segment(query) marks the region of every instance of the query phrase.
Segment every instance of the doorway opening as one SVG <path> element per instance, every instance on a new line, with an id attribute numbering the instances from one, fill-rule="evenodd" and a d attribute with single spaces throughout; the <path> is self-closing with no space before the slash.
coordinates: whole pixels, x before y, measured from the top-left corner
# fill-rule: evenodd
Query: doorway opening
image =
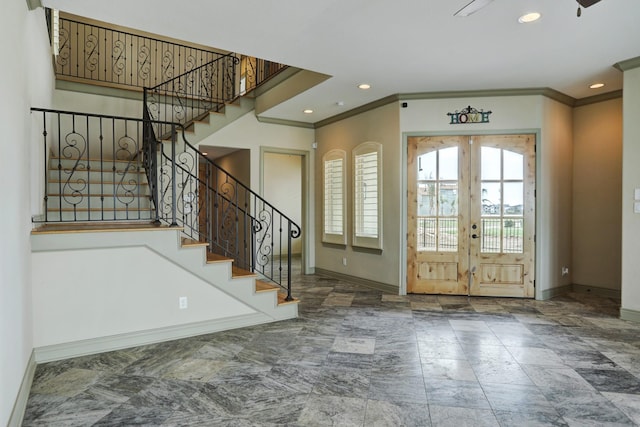
<path id="1" fill-rule="evenodd" d="M 308 164 L 308 153 L 304 151 L 262 147 L 261 152 L 261 180 L 260 184 L 262 196 L 288 217 L 300 226 L 302 230 L 300 238 L 292 240 L 291 248 L 292 262 L 292 274 L 306 274 L 307 269 L 305 256 L 307 241 L 306 236 L 308 232 L 306 187 Z M 285 246 L 282 251 L 282 255 L 288 255 L 288 250 Z M 280 248 L 275 248 L 274 253 L 280 253 Z M 278 261 L 286 262 L 286 258 Z"/>

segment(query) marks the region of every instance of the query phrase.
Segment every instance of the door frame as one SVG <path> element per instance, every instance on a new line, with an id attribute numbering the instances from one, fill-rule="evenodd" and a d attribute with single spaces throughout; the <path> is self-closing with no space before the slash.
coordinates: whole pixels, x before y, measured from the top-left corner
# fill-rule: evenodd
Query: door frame
<path id="1" fill-rule="evenodd" d="M 264 197 L 264 185 L 265 181 L 264 172 L 264 157 L 265 153 L 301 156 L 301 162 L 301 222 L 300 226 L 302 230 L 300 238 L 302 239 L 302 249 L 301 260 L 302 274 L 313 274 L 312 268 L 309 264 L 309 255 L 311 252 L 309 235 L 312 231 L 308 228 L 311 221 L 309 217 L 310 213 L 310 205 L 309 194 L 311 194 L 309 177 L 310 165 L 310 152 L 305 150 L 301 150 L 264 146 L 260 146 L 259 169 L 259 194 Z"/>
<path id="2" fill-rule="evenodd" d="M 402 165 L 401 188 L 402 199 L 401 208 L 401 238 L 400 247 L 404 249 L 400 252 L 399 291 L 399 295 L 407 295 L 407 263 L 408 229 L 408 141 L 408 137 L 457 136 L 475 136 L 521 134 L 535 134 L 535 153 L 536 169 L 535 173 L 536 187 L 541 181 L 540 153 L 539 146 L 541 139 L 541 129 L 535 128 L 476 130 L 467 128 L 459 131 L 438 131 L 432 132 L 426 131 L 402 132 Z M 540 277 L 540 264 L 538 261 L 541 255 L 539 251 L 542 246 L 538 240 L 535 245 L 534 269 L 535 277 Z M 534 293 L 534 299 L 541 299 L 542 295 L 540 290 L 540 286 L 535 286 Z M 536 236 L 540 235 L 538 228 L 539 224 L 538 215 L 535 216 L 534 232 Z M 535 212 L 541 212 L 540 202 L 540 198 L 535 197 Z"/>

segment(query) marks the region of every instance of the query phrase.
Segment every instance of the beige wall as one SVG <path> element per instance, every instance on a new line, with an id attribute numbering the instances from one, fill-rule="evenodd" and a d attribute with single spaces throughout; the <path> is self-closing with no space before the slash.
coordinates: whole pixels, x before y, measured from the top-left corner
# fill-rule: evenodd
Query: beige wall
<path id="1" fill-rule="evenodd" d="M 238 181 L 246 186 L 249 186 L 251 173 L 250 151 L 246 149 L 241 149 L 216 159 L 214 162 L 230 174 L 235 177 Z"/>
<path id="2" fill-rule="evenodd" d="M 562 287 L 571 285 L 571 275 L 562 276 L 562 267 L 568 267 L 571 272 L 572 200 L 573 141 L 572 120 L 572 108 L 551 99 L 543 98 L 541 139 L 537 152 L 537 228 L 536 240 L 537 252 L 537 261 L 536 298 L 547 298 L 553 296 Z"/>
<path id="3" fill-rule="evenodd" d="M 377 141 L 383 144 L 384 247 L 382 253 L 354 250 L 351 245 L 352 219 L 351 182 L 347 182 L 347 223 L 348 243 L 346 247 L 321 243 L 322 205 L 321 177 L 316 178 L 316 267 L 397 286 L 402 290 L 405 283 L 406 223 L 405 201 L 402 194 L 406 191 L 403 134 L 484 134 L 517 132 L 538 134 L 537 212 L 536 298 L 549 298 L 559 288 L 571 284 L 571 276 L 561 276 L 562 266 L 571 268 L 572 175 L 573 153 L 572 108 L 548 98 L 536 95 L 532 96 L 436 99 L 408 101 L 408 108 L 401 108 L 397 102 L 321 128 L 316 131 L 318 146 L 316 168 L 321 171 L 321 158 L 329 149 L 340 148 L 348 151 L 347 175 L 351 181 L 351 149 L 363 141 Z M 468 105 L 493 111 L 489 124 L 469 124 L 452 126 L 446 113 L 462 109 Z M 347 267 L 342 264 L 343 258 L 347 258 Z"/>
<path id="4" fill-rule="evenodd" d="M 400 252 L 405 249 L 400 247 L 401 235 L 401 224 L 400 217 L 402 197 L 401 192 L 402 159 L 400 135 L 399 107 L 396 102 L 376 109 L 320 128 L 316 130 L 316 140 L 318 144 L 316 155 L 316 171 L 322 171 L 322 155 L 333 149 L 344 149 L 347 153 L 346 171 L 347 183 L 347 246 L 324 244 L 322 240 L 322 177 L 317 174 L 315 179 L 316 199 L 315 221 L 316 227 L 316 267 L 386 284 L 400 286 Z M 351 246 L 353 229 L 352 162 L 351 150 L 359 144 L 369 141 L 382 143 L 383 197 L 383 252 L 377 251 L 356 249 Z M 343 258 L 347 258 L 347 265 L 343 266 Z"/>
<path id="5" fill-rule="evenodd" d="M 574 108 L 573 114 L 574 144 L 572 239 L 572 280 L 574 284 L 620 290 L 621 262 L 622 202 L 621 198 L 622 178 L 622 99 L 620 98 Z"/>
<path id="6" fill-rule="evenodd" d="M 622 203 L 622 302 L 623 316 L 628 317 L 633 312 L 635 320 L 640 321 L 640 213 L 634 213 L 634 190 L 640 188 L 640 123 L 640 68 L 635 68 L 624 72 L 623 127 Z"/>
<path id="7" fill-rule="evenodd" d="M 401 110 L 401 126 L 403 132 L 415 134 L 483 134 L 516 132 L 521 133 L 538 133 L 537 149 L 536 248 L 536 298 L 549 298 L 559 288 L 571 284 L 571 276 L 561 276 L 562 266 L 571 267 L 571 250 L 572 150 L 572 108 L 540 95 L 530 96 L 437 99 L 409 101 L 407 108 Z M 490 123 L 478 124 L 450 125 L 446 113 L 461 109 L 468 105 L 480 109 L 491 110 Z"/>

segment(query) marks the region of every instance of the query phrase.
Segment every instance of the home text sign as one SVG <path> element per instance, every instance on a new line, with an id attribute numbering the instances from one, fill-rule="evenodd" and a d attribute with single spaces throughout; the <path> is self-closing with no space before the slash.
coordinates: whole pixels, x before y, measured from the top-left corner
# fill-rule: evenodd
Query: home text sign
<path id="1" fill-rule="evenodd" d="M 477 110 L 478 109 L 469 106 L 459 111 L 457 109 L 455 112 L 446 114 L 450 117 L 450 124 L 453 125 L 457 124 L 476 123 L 489 123 L 489 115 L 492 114 L 492 111 Z"/>

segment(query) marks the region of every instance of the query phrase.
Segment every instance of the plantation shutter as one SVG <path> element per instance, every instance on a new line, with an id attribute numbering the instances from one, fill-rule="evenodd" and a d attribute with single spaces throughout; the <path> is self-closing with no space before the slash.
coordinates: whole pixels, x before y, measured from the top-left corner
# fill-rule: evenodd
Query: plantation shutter
<path id="1" fill-rule="evenodd" d="M 335 149 L 326 153 L 323 157 L 323 188 L 324 192 L 323 197 L 323 242 L 346 245 L 347 241 L 346 236 L 346 225 L 345 221 L 346 217 L 346 154 L 345 150 Z"/>
<path id="2" fill-rule="evenodd" d="M 378 151 L 355 156 L 355 233 L 357 237 L 365 237 L 378 238 L 378 233 Z"/>

